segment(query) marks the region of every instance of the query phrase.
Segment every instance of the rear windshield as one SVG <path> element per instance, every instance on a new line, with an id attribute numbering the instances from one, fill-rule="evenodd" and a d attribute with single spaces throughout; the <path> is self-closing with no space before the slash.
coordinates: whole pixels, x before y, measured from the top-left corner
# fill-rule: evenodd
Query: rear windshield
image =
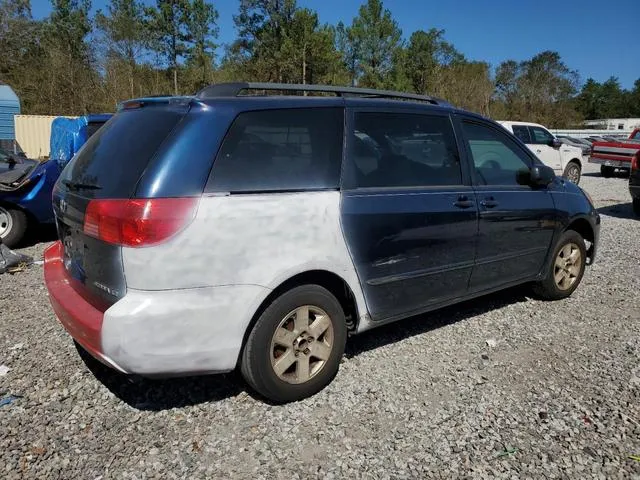
<path id="1" fill-rule="evenodd" d="M 120 112 L 95 132 L 63 171 L 60 181 L 70 188 L 77 188 L 84 196 L 96 198 L 129 198 L 133 193 L 138 181 L 144 170 L 164 140 L 178 123 L 185 113 L 151 105 L 140 109 Z"/>
<path id="2" fill-rule="evenodd" d="M 105 122 L 89 122 L 87 126 L 87 138 L 91 137 L 103 126 Z"/>

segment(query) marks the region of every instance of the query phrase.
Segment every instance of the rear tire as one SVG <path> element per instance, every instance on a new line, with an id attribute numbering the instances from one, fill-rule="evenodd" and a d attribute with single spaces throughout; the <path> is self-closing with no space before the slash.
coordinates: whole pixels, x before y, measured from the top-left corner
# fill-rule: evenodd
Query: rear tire
<path id="1" fill-rule="evenodd" d="M 632 200 L 633 210 L 634 214 L 639 217 L 640 217 L 640 198 L 635 198 Z"/>
<path id="2" fill-rule="evenodd" d="M 546 276 L 533 287 L 535 294 L 545 300 L 558 300 L 569 297 L 573 293 L 580 283 L 584 273 L 586 265 L 587 254 L 583 236 L 572 230 L 567 230 L 561 236 L 554 250 Z"/>
<path id="3" fill-rule="evenodd" d="M 286 292 L 272 302 L 261 314 L 250 333 L 241 356 L 241 372 L 248 384 L 259 394 L 276 403 L 284 403 L 301 400 L 318 392 L 331 382 L 337 373 L 346 343 L 347 333 L 345 314 L 338 300 L 326 289 L 318 285 L 302 285 Z"/>
<path id="4" fill-rule="evenodd" d="M 615 168 L 610 166 L 606 166 L 602 165 L 600 169 L 601 175 L 606 178 L 609 178 L 613 176 L 615 169 Z"/>
<path id="5" fill-rule="evenodd" d="M 565 168 L 563 173 L 563 177 L 573 182 L 574 184 L 578 185 L 580 181 L 581 175 L 581 167 L 579 163 L 575 161 L 570 161 Z"/>
<path id="6" fill-rule="evenodd" d="M 25 213 L 21 210 L 9 207 L 0 206 L 0 239 L 8 248 L 15 248 L 24 237 L 27 230 L 28 223 L 28 219 Z"/>

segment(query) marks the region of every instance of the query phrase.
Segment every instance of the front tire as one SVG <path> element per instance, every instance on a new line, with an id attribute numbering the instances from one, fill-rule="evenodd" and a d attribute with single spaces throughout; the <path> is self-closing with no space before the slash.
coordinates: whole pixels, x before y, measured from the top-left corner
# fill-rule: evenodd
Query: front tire
<path id="1" fill-rule="evenodd" d="M 640 217 L 640 198 L 635 198 L 632 200 L 633 210 L 634 214 L 639 217 Z"/>
<path id="2" fill-rule="evenodd" d="M 545 277 L 540 281 L 534 285 L 534 292 L 543 299 L 548 300 L 558 300 L 569 297 L 573 293 L 580 283 L 585 270 L 587 254 L 584 240 L 581 235 L 572 230 L 567 230 L 561 236 L 554 250 L 550 265 Z"/>
<path id="3" fill-rule="evenodd" d="M 563 173 L 563 177 L 564 177 L 572 182 L 577 185 L 579 184 L 581 176 L 581 167 L 579 163 L 575 161 L 572 161 L 567 164 Z"/>
<path id="4" fill-rule="evenodd" d="M 3 206 L 0 206 L 0 239 L 8 248 L 13 248 L 18 245 L 23 238 L 27 230 L 28 222 L 26 214 L 21 210 Z"/>
<path id="5" fill-rule="evenodd" d="M 326 289 L 318 285 L 304 285 L 290 290 L 278 297 L 263 311 L 250 333 L 243 351 L 240 366 L 243 377 L 252 388 L 266 398 L 277 403 L 284 403 L 301 400 L 318 392 L 331 382 L 337 373 L 346 343 L 347 333 L 345 314 L 338 300 Z"/>
<path id="6" fill-rule="evenodd" d="M 606 178 L 609 178 L 613 176 L 615 171 L 615 168 L 610 166 L 606 166 L 602 165 L 600 169 L 601 175 Z"/>

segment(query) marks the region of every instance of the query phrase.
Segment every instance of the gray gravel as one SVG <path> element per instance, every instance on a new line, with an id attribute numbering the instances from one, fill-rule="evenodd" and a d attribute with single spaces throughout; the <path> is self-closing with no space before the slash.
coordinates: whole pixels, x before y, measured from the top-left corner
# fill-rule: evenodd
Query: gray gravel
<path id="1" fill-rule="evenodd" d="M 578 291 L 568 300 L 549 304 L 529 298 L 526 290 L 516 289 L 376 330 L 350 340 L 348 353 L 333 384 L 313 398 L 286 406 L 270 406 L 252 397 L 236 374 L 189 379 L 132 382 L 98 368 L 99 380 L 89 371 L 49 308 L 40 265 L 14 275 L 0 275 L 0 363 L 11 370 L 0 378 L 0 399 L 11 393 L 22 397 L 0 408 L 0 478 L 301 478 L 454 478 L 458 477 L 541 478 L 640 478 L 640 462 L 628 457 L 640 454 L 640 221 L 633 218 L 626 182 L 623 178 L 606 179 L 590 172 L 582 181 L 603 213 L 602 238 L 597 264 L 589 268 Z M 40 243 L 23 251 L 40 257 L 46 244 Z"/>

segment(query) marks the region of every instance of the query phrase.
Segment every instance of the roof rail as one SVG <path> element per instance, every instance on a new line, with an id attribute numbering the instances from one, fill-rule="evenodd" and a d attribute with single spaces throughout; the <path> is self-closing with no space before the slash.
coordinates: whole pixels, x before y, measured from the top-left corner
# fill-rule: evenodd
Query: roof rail
<path id="1" fill-rule="evenodd" d="M 447 102 L 430 96 L 386 90 L 381 90 L 365 88 L 303 84 L 265 83 L 243 82 L 225 83 L 215 84 L 205 87 L 196 94 L 196 97 L 202 99 L 206 98 L 235 97 L 240 96 L 241 91 L 250 90 L 260 90 L 294 92 L 316 92 L 333 93 L 337 96 L 341 97 L 346 96 L 358 96 L 378 98 L 392 98 L 421 101 L 430 103 L 436 105 L 449 105 Z"/>

